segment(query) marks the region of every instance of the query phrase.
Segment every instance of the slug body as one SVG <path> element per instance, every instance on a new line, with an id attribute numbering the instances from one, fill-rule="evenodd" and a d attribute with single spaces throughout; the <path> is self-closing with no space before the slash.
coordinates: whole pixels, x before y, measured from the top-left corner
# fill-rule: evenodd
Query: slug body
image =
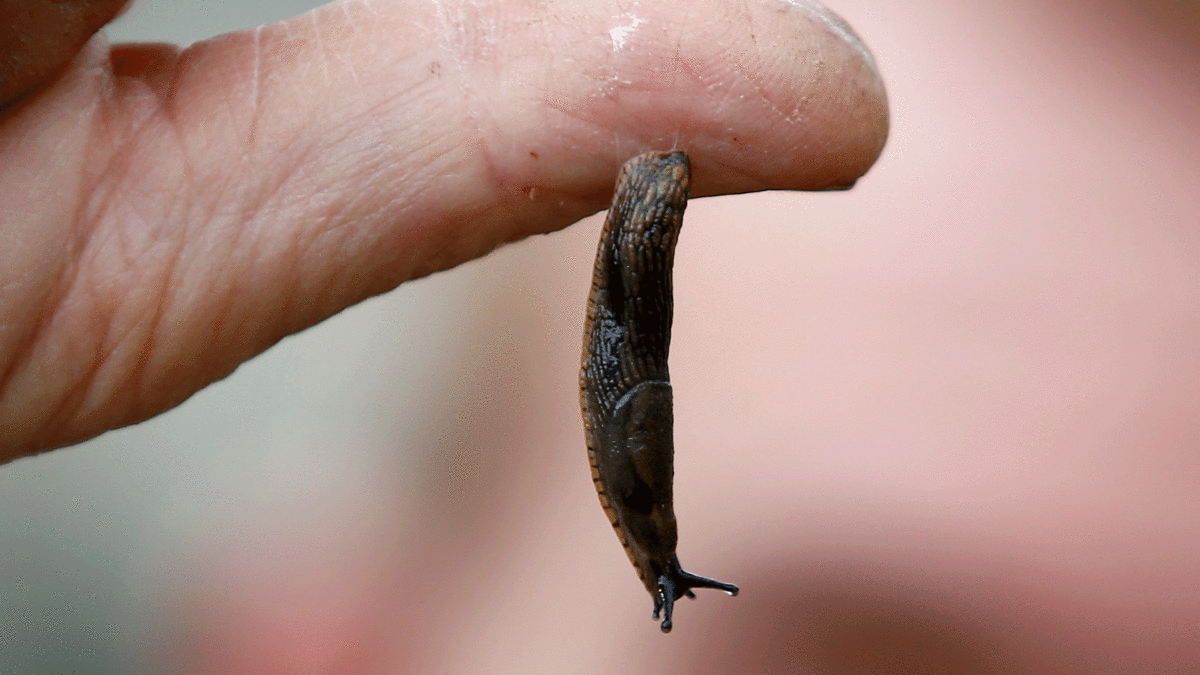
<path id="1" fill-rule="evenodd" d="M 674 252 L 689 192 L 690 164 L 684 152 L 655 152 L 635 156 L 622 167 L 613 201 L 599 243 L 585 322 L 580 380 L 582 410 L 592 475 L 602 506 L 645 587 L 654 599 L 654 618 L 663 613 L 662 632 L 671 631 L 674 601 L 684 596 L 695 598 L 692 588 L 715 588 L 735 596 L 738 587 L 683 571 L 676 555 L 677 526 L 673 508 L 673 427 L 672 394 L 667 363 L 672 319 L 672 269 Z"/>

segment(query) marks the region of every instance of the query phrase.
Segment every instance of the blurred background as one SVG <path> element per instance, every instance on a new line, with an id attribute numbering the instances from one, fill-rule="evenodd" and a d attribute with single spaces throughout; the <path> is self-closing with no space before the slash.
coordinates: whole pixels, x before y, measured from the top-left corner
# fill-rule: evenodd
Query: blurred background
<path id="1" fill-rule="evenodd" d="M 879 164 L 849 193 L 754 195 L 692 202 L 677 253 L 675 338 L 676 506 L 685 568 L 742 585 L 737 599 L 710 592 L 677 606 L 675 632 L 664 637 L 650 618 L 651 604 L 601 512 L 588 472 L 576 394 L 581 328 L 600 216 L 374 298 L 282 343 L 164 416 L 72 448 L 0 466 L 0 673 L 985 673 L 1177 673 L 1200 672 L 1200 4 L 1184 0 L 839 2 L 833 4 L 873 49 L 889 89 L 893 130 Z M 189 42 L 302 13 L 319 3 L 140 0 L 106 30 L 111 40 Z"/>

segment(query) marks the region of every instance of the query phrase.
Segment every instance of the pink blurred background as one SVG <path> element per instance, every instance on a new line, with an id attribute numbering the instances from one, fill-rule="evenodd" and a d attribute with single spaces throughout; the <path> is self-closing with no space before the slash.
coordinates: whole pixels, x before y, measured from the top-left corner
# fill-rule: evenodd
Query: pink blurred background
<path id="1" fill-rule="evenodd" d="M 581 325 L 600 217 L 374 299 L 282 344 L 163 418 L 0 470 L 0 536 L 14 545 L 0 555 L 1 607 L 17 612 L 0 672 L 49 672 L 89 649 L 98 672 L 259 673 L 1200 673 L 1200 6 L 1193 2 L 844 2 L 833 4 L 872 48 L 888 86 L 894 126 L 878 165 L 849 193 L 753 195 L 692 201 L 678 250 L 672 371 L 676 410 L 676 506 L 685 568 L 742 585 L 738 598 L 710 592 L 678 605 L 674 632 L 664 637 L 650 618 L 651 603 L 601 512 L 588 472 L 576 394 Z M 156 2 L 141 2 L 109 31 L 114 39 L 168 39 L 152 31 Z M 40 662 L 15 641 L 44 644 Z"/>

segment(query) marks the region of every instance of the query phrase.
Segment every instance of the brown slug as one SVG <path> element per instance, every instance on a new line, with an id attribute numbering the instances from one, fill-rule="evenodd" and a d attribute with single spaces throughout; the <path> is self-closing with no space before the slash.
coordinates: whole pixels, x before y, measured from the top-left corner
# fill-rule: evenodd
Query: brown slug
<path id="1" fill-rule="evenodd" d="M 580 382 L 582 411 L 592 475 L 603 508 L 642 581 L 654 599 L 654 619 L 662 613 L 661 631 L 671 631 L 674 601 L 684 596 L 694 598 L 693 588 L 715 588 L 736 596 L 739 587 L 683 571 L 676 555 L 677 526 L 673 508 L 673 429 L 672 392 L 667 365 L 672 318 L 672 269 L 674 252 L 689 192 L 690 163 L 684 152 L 650 152 L 634 157 L 621 168 L 616 190 L 599 242 L 585 321 Z"/>

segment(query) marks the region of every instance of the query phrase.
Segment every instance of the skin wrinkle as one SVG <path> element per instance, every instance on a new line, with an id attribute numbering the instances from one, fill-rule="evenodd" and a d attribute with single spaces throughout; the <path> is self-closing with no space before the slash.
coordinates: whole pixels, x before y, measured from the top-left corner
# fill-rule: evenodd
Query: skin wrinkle
<path id="1" fill-rule="evenodd" d="M 800 0 L 781 0 L 783 4 L 801 13 L 808 19 L 819 25 L 841 39 L 835 45 L 845 44 L 853 48 L 855 52 L 871 70 L 873 74 L 877 74 L 875 62 L 863 43 L 847 24 L 819 3 Z M 758 78 L 751 77 L 747 80 L 752 83 L 755 91 L 759 92 L 761 101 L 775 113 L 781 121 L 791 125 L 805 125 L 811 118 L 803 112 L 810 104 L 814 87 L 796 100 L 790 111 L 785 113 L 776 103 L 762 92 L 770 87 Z M 813 72 L 814 79 L 818 81 L 837 81 L 829 75 L 828 64 L 832 62 L 844 67 L 843 60 L 826 56 L 823 50 L 828 46 L 824 41 L 816 41 L 811 46 L 816 52 L 812 61 L 816 66 Z M 841 139 L 834 137 L 816 139 L 823 144 L 838 143 Z M 740 61 L 735 59 L 735 71 L 744 75 L 745 71 L 740 66 Z M 758 31 L 751 30 L 754 45 L 758 40 Z M 744 21 L 749 25 L 751 14 L 747 9 Z M 791 147 L 811 148 L 811 142 L 800 146 Z M 746 8 L 746 3 L 739 3 L 738 7 Z"/>
<path id="2" fill-rule="evenodd" d="M 785 113 L 776 102 L 763 94 L 765 84 L 760 82 L 760 78 L 746 78 L 752 81 L 754 90 L 758 92 L 763 102 L 782 120 L 792 124 L 807 122 L 808 117 L 800 112 L 803 99 L 790 111 Z M 676 128 L 675 137 L 678 138 L 682 129 Z M 816 48 L 820 49 L 822 42 L 820 41 L 816 41 Z M 744 75 L 747 72 L 737 67 L 736 72 L 740 72 Z M 827 23 L 822 23 L 823 26 L 827 26 Z M 740 7 L 746 7 L 743 3 Z M 825 76 L 818 76 L 823 79 Z M 755 34 L 752 30 L 751 34 Z M 768 152 L 764 148 L 764 152 Z"/>
<path id="3" fill-rule="evenodd" d="M 379 162 L 379 176 L 389 178 L 380 189 L 390 198 L 359 217 L 366 218 L 373 214 L 385 214 L 388 218 L 410 219 L 420 203 L 425 201 L 424 195 L 434 190 L 436 183 L 431 183 L 429 179 L 434 175 L 421 171 L 421 165 L 438 161 L 442 155 L 434 155 L 426 162 L 415 162 L 410 170 L 402 174 L 395 173 L 397 168 L 386 159 L 401 151 L 411 157 L 418 153 L 429 154 L 437 149 L 426 143 L 411 151 L 396 144 L 394 135 L 380 128 L 380 143 L 389 145 L 386 151 L 378 144 L 372 147 L 380 147 Z M 409 268 L 416 265 L 416 259 L 412 258 L 414 250 L 398 250 L 394 259 L 409 261 L 402 264 L 388 265 L 389 269 Z M 380 117 L 373 114 L 373 109 L 364 113 L 366 118 L 371 120 L 373 124 L 379 124 Z M 413 83 L 412 90 L 428 86 L 428 78 Z M 380 105 L 385 105 L 392 99 L 405 97 L 406 91 L 396 93 Z M 374 231 L 379 236 L 385 235 L 385 231 Z M 373 176 L 369 180 L 373 183 L 379 180 Z M 359 180 L 353 176 L 346 181 Z"/>
<path id="4" fill-rule="evenodd" d="M 61 296 L 56 291 L 57 285 L 41 295 L 38 305 L 39 309 L 25 338 L 13 344 L 8 364 L 0 374 L 0 410 L 6 407 L 9 399 L 8 393 L 10 384 L 15 375 L 19 374 L 21 367 L 29 361 L 29 357 L 38 344 L 37 338 L 53 316 L 53 309 L 59 307 Z"/>
<path id="5" fill-rule="evenodd" d="M 130 306 L 128 294 L 97 295 L 92 284 L 81 283 L 80 273 L 91 274 L 103 267 L 94 263 L 96 256 L 80 257 L 88 247 L 98 247 L 97 252 L 105 250 L 106 246 L 87 229 L 75 229 L 72 239 L 75 253 L 68 257 L 77 263 L 66 266 L 56 293 L 58 298 L 42 305 L 59 311 L 44 313 L 27 344 L 31 347 L 39 343 L 45 326 L 54 324 L 59 313 L 72 314 L 81 303 L 87 306 L 92 317 L 88 324 L 103 329 L 95 338 L 76 343 L 72 350 L 76 355 L 85 344 L 93 345 L 88 351 L 92 352 L 91 365 L 82 376 L 65 390 L 57 408 L 44 417 L 43 433 L 79 416 L 87 400 L 86 395 L 106 364 L 112 366 L 112 359 L 106 358 L 113 350 L 111 335 L 130 335 L 137 322 L 133 319 L 112 320 L 118 309 L 137 309 L 141 301 Z M 92 173 L 100 182 L 114 188 L 115 182 L 105 177 L 117 176 L 117 182 L 129 182 L 131 154 L 122 161 L 120 153 L 106 150 L 102 153 L 110 159 L 106 162 L 99 159 L 98 145 L 93 144 L 90 153 L 94 159 L 83 163 L 84 167 L 90 166 L 103 167 Z M 110 200 L 115 190 L 101 190 L 93 187 L 86 189 L 92 198 L 82 201 L 75 220 L 80 223 L 102 223 L 116 208 Z M 173 129 L 179 128 L 172 120 L 163 125 L 161 115 L 152 115 L 135 124 L 131 132 L 120 134 L 124 145 L 147 145 L 151 130 L 161 131 L 164 126 Z M 105 310 L 100 302 L 105 297 L 112 299 L 120 297 L 125 301 L 118 307 Z M 191 162 L 184 161 L 182 165 L 184 182 L 194 184 Z M 5 378 L 23 363 L 28 363 L 28 353 L 15 357 Z M 174 109 L 173 100 L 169 97 L 157 110 L 171 115 Z M 114 232 L 121 246 L 130 223 L 126 222 Z M 173 223 L 181 221 L 186 229 L 196 218 L 165 218 Z M 157 288 L 179 288 L 173 282 L 173 273 L 168 269 L 167 283 Z M 190 190 L 167 190 L 162 194 L 193 194 L 198 191 L 194 187 Z M 113 101 L 112 87 L 103 87 L 102 97 Z M 150 298 L 158 297 L 160 308 L 166 293 L 149 293 Z M 94 178 L 81 179 L 80 186 L 93 185 Z M 136 369 L 123 380 L 127 384 L 138 375 Z M 172 266 L 179 256 L 169 256 Z M 111 164 L 114 157 L 121 165 Z M 118 393 L 127 387 L 115 387 Z M 117 343 L 124 342 L 126 338 L 118 338 Z M 172 93 L 177 90 L 172 87 L 167 90 Z M 182 244 L 186 237 L 177 239 Z M 161 314 L 161 308 L 154 313 Z"/>
<path id="6" fill-rule="evenodd" d="M 310 212 L 311 226 L 304 228 L 299 236 L 293 238 L 297 245 L 293 247 L 291 269 L 295 270 L 312 267 L 322 259 L 335 253 L 352 250 L 346 243 L 353 239 L 354 233 L 353 223 L 357 220 L 354 216 L 358 209 L 358 199 L 351 199 L 339 204 L 338 199 L 330 199 L 330 211 Z M 356 148 L 347 163 L 356 167 L 356 171 L 339 182 L 348 186 L 363 182 L 370 183 L 374 181 L 372 174 L 378 173 L 374 168 L 383 166 L 387 155 L 377 143 L 364 147 Z M 300 288 L 316 285 L 329 286 L 338 285 L 338 279 L 347 274 L 353 274 L 353 270 L 334 270 L 325 281 L 308 278 L 300 274 L 292 274 Z M 348 121 L 379 127 L 378 118 L 368 110 Z M 346 193 L 337 183 L 323 191 L 335 195 Z M 349 130 L 350 125 L 344 125 L 346 139 L 351 139 L 358 135 Z M 304 207 L 310 209 L 314 200 L 320 202 L 319 196 L 305 200 Z M 380 128 L 378 136 L 386 142 L 387 135 Z M 335 142 L 331 144 L 335 147 L 343 145 Z M 291 293 L 288 297 L 295 297 L 299 293 Z M 284 315 L 293 313 L 285 310 Z M 340 247 L 335 242 L 343 242 Z M 325 256 L 317 254 L 325 251 Z"/>
<path id="7" fill-rule="evenodd" d="M 86 395 L 97 385 L 106 385 L 109 381 L 108 372 L 125 364 L 118 356 L 123 350 L 141 355 L 134 359 L 134 366 L 124 375 L 118 372 L 111 379 L 113 386 L 102 388 L 117 392 L 140 392 L 147 388 L 144 384 L 146 369 L 154 342 L 155 327 L 161 322 L 172 283 L 174 268 L 179 263 L 183 239 L 157 236 L 165 228 L 149 226 L 154 221 L 143 216 L 147 223 L 148 233 L 138 251 L 128 233 L 138 223 L 120 214 L 114 218 L 124 224 L 105 240 L 92 240 L 97 253 L 84 267 L 94 276 L 108 265 L 97 260 L 111 246 L 117 246 L 119 262 L 109 277 L 92 279 L 86 286 L 88 293 L 109 286 L 128 286 L 125 292 L 110 291 L 106 297 L 121 299 L 106 309 L 100 309 L 102 297 L 91 295 L 97 316 L 107 316 L 107 330 L 98 336 L 98 364 L 74 415 L 85 416 L 105 403 L 102 392 L 94 396 Z M 121 183 L 129 183 L 131 156 L 120 165 L 111 165 L 101 175 L 120 177 L 105 194 L 120 194 Z M 131 211 L 136 211 L 136 202 L 132 200 L 110 200 L 106 199 L 94 208 L 96 222 L 103 222 L 105 214 L 116 214 L 119 204 L 124 204 Z M 125 410 L 131 410 L 141 399 L 137 396 L 112 396 Z M 178 242 L 171 251 L 158 252 L 156 244 L 165 240 Z M 139 127 L 132 140 L 144 139 L 151 126 L 147 124 Z M 137 263 L 146 258 L 161 263 L 160 269 Z M 127 347 L 141 333 L 141 346 Z M 167 284 L 155 283 L 158 278 L 167 278 Z M 135 275 L 134 270 L 152 270 Z M 166 217 L 161 222 L 169 222 L 177 219 Z"/>
<path id="8" fill-rule="evenodd" d="M 87 261 L 79 259 L 90 243 L 95 243 L 91 231 L 77 228 L 70 237 L 71 251 L 66 254 L 66 263 L 55 286 L 60 290 L 52 292 L 55 300 L 43 301 L 42 307 L 49 308 L 43 311 L 25 347 L 11 362 L 3 383 L 6 391 L 10 377 L 22 371 L 25 364 L 37 365 L 30 360 L 31 350 L 44 343 L 39 339 L 46 327 L 54 325 L 62 315 L 69 316 L 75 305 L 71 298 L 82 297 L 86 305 L 98 307 L 92 286 L 79 283 L 81 274 L 88 270 Z M 91 378 L 97 371 L 98 355 L 92 359 L 93 367 L 87 369 L 83 377 L 67 389 L 67 395 L 60 399 L 57 409 L 50 410 L 40 431 L 45 432 L 47 427 L 53 425 L 56 419 L 69 418 L 82 400 L 79 394 L 81 387 L 87 387 Z M 107 202 L 112 193 L 89 190 L 92 199 L 78 201 L 75 222 L 88 223 L 98 222 L 87 214 Z M 87 186 L 93 181 L 82 175 L 88 172 L 87 167 L 98 163 L 85 161 L 80 164 L 81 177 L 78 185 Z M 77 354 L 80 347 L 89 342 L 98 343 L 99 339 L 82 341 L 72 352 Z M 111 98 L 110 92 L 102 89 L 98 98 Z M 95 113 L 97 108 L 94 104 L 90 112 Z M 95 115 L 89 115 L 95 125 Z M 90 154 L 97 154 L 94 149 Z"/>
<path id="9" fill-rule="evenodd" d="M 333 270 L 318 278 L 298 273 L 303 269 L 313 269 L 311 263 L 334 254 L 336 247 L 325 244 L 324 240 L 346 242 L 350 240 L 354 219 L 341 217 L 345 213 L 353 213 L 355 202 L 351 200 L 339 206 L 336 199 L 330 201 L 331 210 L 316 212 L 308 210 L 312 203 L 311 196 L 298 205 L 307 227 L 299 229 L 296 236 L 286 239 L 287 245 L 273 253 L 268 245 L 279 237 L 260 236 L 253 239 L 266 243 L 255 247 L 259 250 L 253 267 L 274 270 L 273 276 L 282 276 L 291 281 L 289 290 L 278 294 L 279 314 L 285 317 L 295 317 L 296 322 L 303 324 L 315 314 L 320 316 L 331 312 L 318 296 L 314 302 L 305 303 L 301 299 L 307 297 L 300 292 L 306 287 L 315 286 L 328 290 L 339 276 L 353 270 Z M 293 170 L 283 177 L 261 206 L 254 208 L 254 212 L 275 214 L 273 219 L 257 230 L 268 231 L 277 227 L 286 228 L 296 219 L 289 215 L 292 210 L 285 197 L 281 199 L 279 209 L 270 206 L 281 195 L 289 194 L 288 183 L 308 181 L 302 172 L 312 164 L 313 159 L 302 159 L 291 164 Z M 271 343 L 294 328 L 289 324 L 269 332 L 266 344 Z M 307 147 L 304 151 L 306 157 L 321 156 L 326 152 L 319 147 Z M 360 176 L 356 173 L 346 177 L 342 183 L 361 183 Z M 271 265 L 272 260 L 285 261 L 282 269 L 292 272 L 279 275 L 279 267 Z M 334 184 L 325 190 L 335 194 L 343 192 Z M 355 135 L 346 127 L 342 127 L 348 137 Z M 323 251 L 325 255 L 308 255 L 313 251 Z M 355 167 L 362 167 L 363 161 L 351 162 Z M 311 190 L 298 190 L 298 194 L 311 194 Z"/>
<path id="10" fill-rule="evenodd" d="M 10 407 L 12 398 L 9 394 L 12 381 L 21 374 L 24 366 L 34 361 L 30 357 L 39 343 L 37 339 L 46 325 L 50 323 L 54 313 L 52 309 L 60 307 L 58 300 L 48 301 L 52 293 L 43 294 L 41 308 L 34 319 L 32 328 L 25 339 L 14 344 L 10 361 L 0 376 L 0 410 Z M 28 415 L 17 414 L 17 418 L 23 421 L 28 420 Z M 33 432 L 30 436 L 37 438 L 37 433 Z M 53 414 L 52 408 L 49 414 Z"/>
<path id="11" fill-rule="evenodd" d="M 30 368 L 37 368 L 36 352 L 55 346 L 53 341 L 40 339 L 46 329 L 71 318 L 78 303 L 88 308 L 84 313 L 85 324 L 92 330 L 71 332 L 75 338 L 71 351 L 72 357 L 82 352 L 91 352 L 90 365 L 65 389 L 56 406 L 47 411 L 43 423 L 33 434 L 37 438 L 75 417 L 103 362 L 100 353 L 102 341 L 94 327 L 98 320 L 97 313 L 100 306 L 95 286 L 81 282 L 85 275 L 90 275 L 88 249 L 88 245 L 95 243 L 94 230 L 89 228 L 75 228 L 71 233 L 60 274 L 48 298 L 43 298 L 42 310 L 25 346 L 14 355 L 10 368 L 0 380 L 0 391 L 7 391 L 12 377 L 22 375 Z M 78 186 L 93 199 L 79 199 L 74 218 L 75 223 L 98 223 L 98 219 L 89 217 L 96 194 L 93 179 L 87 176 L 89 166 L 111 164 L 112 156 L 105 153 L 106 161 L 96 161 L 96 145 L 91 144 L 87 161 L 80 162 Z M 111 87 L 101 87 L 89 110 L 83 115 L 91 126 L 104 125 L 98 100 L 112 95 Z M 100 204 L 108 202 L 109 196 L 100 198 Z M 103 172 L 93 172 L 97 176 L 104 176 Z M 89 339 L 79 339 L 86 334 Z"/>
<path id="12" fill-rule="evenodd" d="M 354 215 L 359 211 L 361 196 L 340 202 L 336 199 L 329 199 L 330 210 L 322 212 L 313 227 L 306 230 L 308 243 L 296 252 L 296 260 L 310 260 L 316 262 L 330 255 L 330 251 L 349 252 L 356 249 L 346 244 L 354 239 L 355 231 L 352 225 L 357 219 Z M 388 165 L 387 158 L 394 155 L 395 147 L 388 148 L 391 139 L 381 126 L 374 107 L 352 117 L 349 121 L 373 127 L 377 130 L 377 143 L 364 143 L 352 148 L 347 163 L 355 167 L 356 171 L 341 181 L 349 188 L 356 184 L 375 182 L 376 178 Z M 350 269 L 336 270 L 330 276 L 329 285 L 337 284 L 336 280 L 354 272 Z M 335 184 L 325 191 L 335 195 L 347 192 Z M 316 282 L 310 279 L 303 279 L 303 285 L 311 285 Z M 347 133 L 347 140 L 351 140 L 359 134 Z M 326 251 L 326 255 L 309 255 L 314 252 Z M 410 92 L 398 92 L 397 97 Z"/>
<path id="13" fill-rule="evenodd" d="M 735 58 L 728 61 L 731 65 L 728 71 L 750 85 L 752 90 L 758 95 L 758 100 L 767 105 L 772 112 L 779 114 L 779 110 L 766 94 L 760 79 L 747 72 L 742 63 L 742 59 Z M 754 26 L 754 15 L 745 2 L 740 2 L 730 6 L 740 10 L 728 15 L 734 17 L 745 25 Z M 757 53 L 759 29 L 752 27 L 749 32 L 751 44 Z M 734 92 L 740 90 L 739 82 L 735 80 L 729 88 L 729 95 L 732 96 Z M 757 60 L 757 56 L 752 54 L 749 58 Z M 738 97 L 745 96 L 739 92 Z"/>
<path id="14" fill-rule="evenodd" d="M 86 259 L 78 259 L 78 263 L 71 265 L 70 279 L 59 299 L 50 306 L 55 309 L 39 327 L 39 333 L 45 326 L 54 327 L 57 323 L 67 322 L 71 324 L 69 330 L 78 339 L 72 344 L 71 353 L 73 357 L 82 352 L 91 353 L 88 368 L 69 368 L 70 372 L 79 373 L 63 392 L 57 405 L 49 410 L 40 428 L 35 432 L 35 436 L 50 435 L 51 431 L 78 418 L 80 410 L 103 364 L 102 349 L 103 345 L 102 332 L 112 328 L 111 321 L 104 320 L 96 285 L 81 282 L 90 268 Z M 48 348 L 57 350 L 62 348 L 52 342 L 46 343 L 35 339 L 31 343 L 31 349 L 44 352 Z M 16 361 L 20 368 L 19 374 L 24 375 L 31 368 L 39 368 L 38 359 Z M 79 321 L 70 321 L 73 316 L 80 316 Z"/>
<path id="15" fill-rule="evenodd" d="M 250 132 L 243 142 L 244 170 L 253 171 L 256 144 L 259 140 L 257 131 L 262 121 L 264 99 L 268 94 L 263 84 L 264 72 L 261 59 L 263 40 L 269 38 L 261 26 L 253 31 L 252 48 L 254 56 L 251 74 L 251 94 L 249 101 Z M 248 202 L 244 193 L 238 201 L 244 205 L 239 213 L 249 216 L 264 212 L 274 196 L 279 194 L 290 180 L 295 176 L 294 170 L 305 162 L 312 151 L 311 146 L 302 152 L 299 159 L 281 163 L 294 169 L 277 176 L 252 202 Z M 237 112 L 237 99 L 227 101 L 231 124 L 244 117 Z M 283 27 L 284 42 L 291 39 L 303 39 L 292 32 L 290 22 Z M 316 19 L 310 19 L 311 28 L 317 35 L 318 51 L 324 58 L 324 50 L 320 44 Z M 300 141 L 301 137 L 293 137 L 289 143 L 275 151 L 277 155 L 286 155 L 287 147 Z M 224 175 L 235 188 L 243 184 L 243 179 L 236 175 Z M 328 66 L 322 57 L 322 66 Z M 264 148 L 263 152 L 269 152 L 271 148 Z"/>
<path id="16" fill-rule="evenodd" d="M 459 75 L 459 85 L 463 85 L 465 69 L 464 61 L 462 57 L 463 45 L 466 41 L 466 22 L 461 17 L 457 21 L 451 16 L 446 4 L 440 0 L 435 0 L 437 25 L 430 30 L 435 39 L 435 45 L 446 58 L 438 60 L 452 65 Z"/>
<path id="17" fill-rule="evenodd" d="M 65 389 L 58 399 L 58 404 L 49 410 L 42 425 L 35 430 L 31 435 L 36 439 L 52 437 L 55 430 L 78 418 L 78 411 L 85 397 L 86 391 L 91 384 L 99 366 L 99 355 L 96 350 L 92 350 L 93 356 L 91 362 L 91 367 L 85 369 L 81 377 Z"/>
<path id="18" fill-rule="evenodd" d="M 161 320 L 166 300 L 166 293 L 146 292 L 146 275 L 142 274 L 131 285 L 131 292 L 125 295 L 127 301 L 115 307 L 111 313 L 116 319 L 108 321 L 108 331 L 102 337 L 97 350 L 98 364 L 90 381 L 84 389 L 78 409 L 73 413 L 77 416 L 85 415 L 104 404 L 103 393 L 92 396 L 87 395 L 96 391 L 98 385 L 109 391 L 121 392 L 126 391 L 141 392 L 146 366 L 148 362 L 153 329 Z M 139 400 L 140 396 L 117 396 L 118 403 L 127 410 Z M 133 367 L 123 374 L 121 370 L 125 369 L 126 360 L 120 356 L 125 353 L 133 354 Z M 137 302 L 128 303 L 129 296 L 140 296 Z M 132 260 L 127 262 L 127 269 L 131 268 Z M 96 283 L 95 288 L 102 289 L 101 285 Z M 114 385 L 107 386 L 109 379 Z M 93 301 L 98 302 L 99 298 L 93 297 Z"/>
<path id="19" fill-rule="evenodd" d="M 455 74 L 457 79 L 452 85 L 461 105 L 464 126 L 469 129 L 461 142 L 473 144 L 474 155 L 479 161 L 481 182 L 488 186 L 488 195 L 480 201 L 496 204 L 504 203 L 508 192 L 502 174 L 498 169 L 495 155 L 486 139 L 485 128 L 498 129 L 495 116 L 490 114 L 479 92 L 484 90 L 469 73 L 468 63 L 494 63 L 498 57 L 495 51 L 497 24 L 487 13 L 479 10 L 486 4 L 489 8 L 497 6 L 481 2 L 471 2 L 458 5 L 462 12 L 475 8 L 474 16 L 452 16 L 443 0 L 435 0 L 437 24 L 434 33 L 434 51 L 447 57 L 454 69 L 439 69 L 438 81 L 444 95 L 451 96 L 446 79 Z M 442 260 L 443 253 L 467 242 L 444 242 L 431 252 L 430 261 Z"/>
<path id="20" fill-rule="evenodd" d="M 300 151 L 298 156 L 280 164 L 292 169 L 278 175 L 274 181 L 264 187 L 252 201 L 247 200 L 248 194 L 242 194 L 238 200 L 243 206 L 239 213 L 245 214 L 247 223 L 257 214 L 276 212 L 271 206 L 302 173 L 301 167 L 305 167 L 315 156 L 319 157 L 322 151 L 311 143 L 300 143 L 308 138 L 294 135 L 283 147 L 276 149 L 276 155 L 288 155 L 287 149 L 290 145 Z M 253 48 L 255 57 L 250 115 L 253 129 L 257 129 L 261 123 L 264 97 L 268 95 L 262 84 L 264 73 L 261 64 L 262 43 L 265 37 L 263 27 L 254 30 Z M 329 79 L 326 49 L 321 40 L 319 21 L 315 18 L 311 18 L 308 26 L 315 34 L 316 48 L 320 54 L 324 78 Z M 255 145 L 259 139 L 256 131 L 250 134 L 244 147 L 244 170 L 253 171 Z M 327 137 L 322 144 L 336 147 L 340 138 L 353 136 L 353 130 L 340 130 L 342 135 Z M 284 27 L 286 39 L 303 39 L 302 35 L 292 32 L 290 23 Z M 277 201 L 285 209 L 291 205 L 285 197 Z M 236 186 L 241 185 L 241 180 L 231 176 L 230 181 Z M 237 120 L 240 116 L 231 111 L 230 119 Z M 230 101 L 230 107 L 234 106 L 236 102 Z M 269 152 L 270 148 L 264 148 L 264 152 Z"/>
<path id="21" fill-rule="evenodd" d="M 244 158 L 249 159 L 251 149 L 257 139 L 258 124 L 261 107 L 261 87 L 263 75 L 262 66 L 262 52 L 263 26 L 260 25 L 254 29 L 251 42 L 253 55 L 251 72 L 250 115 L 250 123 L 246 140 Z"/>
<path id="22" fill-rule="evenodd" d="M 157 337 L 174 332 L 174 324 L 169 318 L 178 315 L 187 316 L 199 296 L 221 296 L 223 300 L 210 306 L 211 322 L 208 332 L 209 340 L 190 340 L 175 348 L 174 353 L 153 352 L 147 360 L 168 371 L 174 370 L 170 364 L 185 351 L 194 351 L 210 340 L 216 340 L 235 312 L 239 289 L 234 281 L 223 282 L 223 269 L 236 267 L 227 261 L 239 261 L 255 251 L 255 239 L 247 225 L 254 213 L 264 213 L 260 207 L 249 205 L 244 190 L 232 203 L 241 205 L 237 210 L 220 211 L 221 195 L 241 185 L 236 171 L 220 175 L 222 187 L 209 198 L 210 208 L 195 195 L 210 194 L 201 185 L 195 160 L 189 161 L 188 144 L 181 142 L 181 179 L 183 186 L 178 192 L 189 197 L 180 204 L 185 215 L 177 219 L 184 223 L 184 231 L 179 238 L 179 247 L 170 258 L 172 262 L 166 275 L 168 288 L 176 289 L 171 297 L 163 299 L 164 310 L 159 313 L 158 325 L 152 333 Z M 280 179 L 266 186 L 258 182 L 259 187 L 268 187 L 268 194 L 278 191 L 287 174 L 276 174 Z M 213 269 L 202 266 L 206 259 L 227 260 L 226 266 Z M 195 222 L 203 224 L 205 229 L 193 237 L 189 231 Z M 196 275 L 196 265 L 184 261 L 201 261 Z M 202 352 L 184 359 L 192 362 Z M 171 345 L 171 340 L 160 340 L 160 344 Z M 175 123 L 169 123 L 171 130 L 179 129 Z M 150 390 L 150 385 L 143 385 L 142 390 Z"/>
<path id="23" fill-rule="evenodd" d="M 356 88 L 361 88 L 362 86 L 358 76 L 357 71 L 352 60 L 345 60 L 345 65 L 346 69 L 355 85 Z"/>
<path id="24" fill-rule="evenodd" d="M 320 58 L 320 64 L 323 78 L 323 82 L 327 83 L 331 82 L 327 49 L 324 43 L 318 13 L 314 12 L 309 12 L 310 24 L 315 44 L 316 42 L 317 53 Z"/>

